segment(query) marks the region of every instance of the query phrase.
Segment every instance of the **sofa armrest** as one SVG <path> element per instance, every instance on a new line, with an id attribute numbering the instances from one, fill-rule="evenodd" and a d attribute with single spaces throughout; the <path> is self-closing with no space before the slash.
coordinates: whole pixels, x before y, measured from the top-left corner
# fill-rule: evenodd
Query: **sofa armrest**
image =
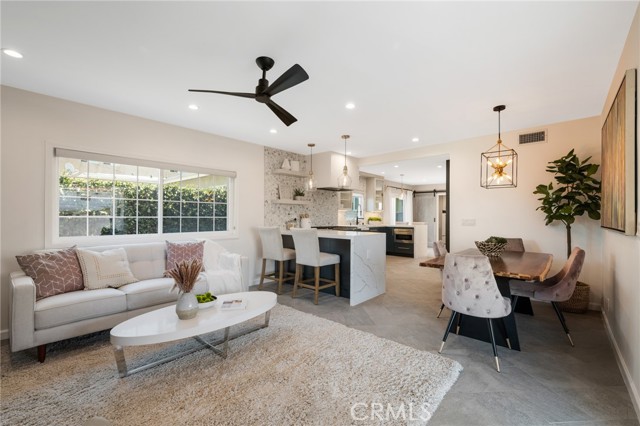
<path id="1" fill-rule="evenodd" d="M 34 281 L 28 276 L 22 272 L 14 272 L 10 274 L 11 281 L 10 286 L 10 337 L 11 351 L 13 352 L 33 347 L 35 344 L 34 334 L 35 330 L 35 315 L 36 289 Z"/>
<path id="2" fill-rule="evenodd" d="M 250 272 L 249 258 L 246 256 L 241 256 L 241 264 L 242 282 L 242 286 L 244 291 L 249 291 L 250 279 Z"/>

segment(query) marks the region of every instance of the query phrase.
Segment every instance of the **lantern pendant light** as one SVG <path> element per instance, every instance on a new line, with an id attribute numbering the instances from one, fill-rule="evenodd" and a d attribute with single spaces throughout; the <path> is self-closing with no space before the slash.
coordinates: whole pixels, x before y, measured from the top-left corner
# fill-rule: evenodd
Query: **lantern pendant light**
<path id="1" fill-rule="evenodd" d="M 506 109 L 505 105 L 498 105 L 492 109 L 498 113 L 498 139 L 496 144 L 487 151 L 481 154 L 481 186 L 487 189 L 500 188 L 510 188 L 517 187 L 517 171 L 518 155 L 516 151 L 507 147 L 501 141 L 500 112 Z"/>
<path id="2" fill-rule="evenodd" d="M 347 162 L 347 149 L 346 147 L 347 141 L 350 137 L 350 135 L 341 135 L 342 139 L 344 139 L 345 150 L 344 159 L 344 165 L 342 174 L 338 178 L 338 187 L 342 189 L 346 189 L 351 187 L 352 179 L 349 175 L 348 171 Z"/>
<path id="3" fill-rule="evenodd" d="M 401 188 L 400 199 L 403 200 L 405 199 L 405 194 L 406 194 L 404 189 L 403 182 L 403 178 L 404 174 L 400 174 L 401 180 Z"/>
<path id="4" fill-rule="evenodd" d="M 314 180 L 313 167 L 313 157 L 312 150 L 314 146 L 315 148 L 315 144 L 309 142 L 308 146 L 310 149 L 310 169 L 308 178 L 306 184 L 306 189 L 309 191 L 313 191 L 316 189 L 316 185 Z"/>

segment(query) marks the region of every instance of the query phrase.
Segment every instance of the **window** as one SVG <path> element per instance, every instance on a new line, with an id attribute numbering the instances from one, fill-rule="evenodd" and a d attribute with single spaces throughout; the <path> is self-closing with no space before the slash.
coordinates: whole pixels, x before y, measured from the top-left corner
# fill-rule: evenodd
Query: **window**
<path id="1" fill-rule="evenodd" d="M 364 199 L 363 194 L 359 193 L 353 193 L 352 198 L 352 208 L 355 212 L 356 211 L 358 219 L 363 219 L 364 215 Z"/>
<path id="2" fill-rule="evenodd" d="M 224 232 L 231 230 L 230 203 L 235 173 L 215 170 L 189 170 L 185 167 L 60 149 L 56 149 L 58 185 L 57 221 L 59 237 L 78 237 L 199 232 Z"/>

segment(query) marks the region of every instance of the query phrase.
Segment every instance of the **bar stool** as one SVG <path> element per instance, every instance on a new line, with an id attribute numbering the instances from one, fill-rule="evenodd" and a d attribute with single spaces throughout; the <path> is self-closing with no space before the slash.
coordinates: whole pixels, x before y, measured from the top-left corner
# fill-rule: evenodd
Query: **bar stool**
<path id="1" fill-rule="evenodd" d="M 314 304 L 318 304 L 319 291 L 323 289 L 335 286 L 336 297 L 340 295 L 340 256 L 335 254 L 320 252 L 317 229 L 292 229 L 291 232 L 296 250 L 296 269 L 294 285 L 292 297 L 296 297 L 297 286 L 315 290 Z M 320 278 L 320 267 L 329 265 L 335 265 L 335 281 L 323 278 Z M 302 265 L 314 267 L 314 277 L 306 280 L 302 280 L 303 272 Z M 327 283 L 320 287 L 320 281 Z M 307 284 L 311 282 L 315 284 Z"/>
<path id="2" fill-rule="evenodd" d="M 258 229 L 261 239 L 263 255 L 262 262 L 262 272 L 258 289 L 262 290 L 263 283 L 265 278 L 270 278 L 278 283 L 277 294 L 281 294 L 283 283 L 294 279 L 295 275 L 289 272 L 285 272 L 285 262 L 292 260 L 296 258 L 296 254 L 295 250 L 283 247 L 283 243 L 281 233 L 279 227 L 260 227 Z M 265 274 L 267 260 L 274 260 L 274 262 L 279 262 L 278 269 L 278 275 L 275 271 L 269 274 Z"/>

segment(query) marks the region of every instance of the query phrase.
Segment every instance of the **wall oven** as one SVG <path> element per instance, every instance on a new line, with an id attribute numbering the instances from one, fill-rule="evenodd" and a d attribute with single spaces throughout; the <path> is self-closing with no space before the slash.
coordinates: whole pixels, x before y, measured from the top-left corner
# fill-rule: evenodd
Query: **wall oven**
<path id="1" fill-rule="evenodd" d="M 413 244 L 413 236 L 414 232 L 413 228 L 393 228 L 393 239 L 395 243 L 404 243 Z"/>

